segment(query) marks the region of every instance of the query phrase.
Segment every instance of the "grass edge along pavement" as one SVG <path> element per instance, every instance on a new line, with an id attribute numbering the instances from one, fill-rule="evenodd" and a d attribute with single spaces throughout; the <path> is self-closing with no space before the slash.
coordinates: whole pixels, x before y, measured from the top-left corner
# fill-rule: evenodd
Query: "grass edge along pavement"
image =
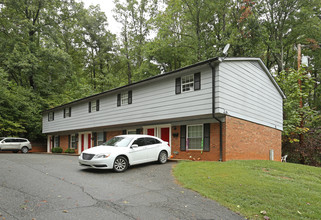
<path id="1" fill-rule="evenodd" d="M 321 213 L 321 168 L 289 163 L 284 163 L 272 161 L 262 161 L 255 160 L 251 161 L 206 162 L 200 161 L 180 161 L 173 169 L 173 173 L 178 182 L 184 187 L 198 192 L 202 195 L 218 202 L 222 205 L 250 219 L 320 219 Z"/>

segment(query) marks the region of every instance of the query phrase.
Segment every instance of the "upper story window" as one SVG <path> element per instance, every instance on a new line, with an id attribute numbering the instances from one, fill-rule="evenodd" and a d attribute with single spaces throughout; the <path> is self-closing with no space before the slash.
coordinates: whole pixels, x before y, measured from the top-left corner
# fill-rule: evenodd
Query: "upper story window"
<path id="1" fill-rule="evenodd" d="M 128 103 L 128 93 L 122 93 L 121 96 L 121 105 L 127 105 Z"/>
<path id="2" fill-rule="evenodd" d="M 67 108 L 65 108 L 64 111 L 64 118 L 69 117 L 71 117 L 71 107 Z"/>
<path id="3" fill-rule="evenodd" d="M 48 115 L 48 121 L 53 121 L 54 119 L 54 112 L 49 112 Z"/>
<path id="4" fill-rule="evenodd" d="M 193 74 L 176 78 L 175 85 L 175 93 L 178 94 L 190 91 L 200 90 L 201 86 L 201 82 L 200 73 L 196 73 L 194 74 Z"/>
<path id="5" fill-rule="evenodd" d="M 100 103 L 99 99 L 91 101 L 87 104 L 89 104 L 88 107 L 88 111 L 89 113 L 97 111 L 99 111 L 100 107 Z"/>
<path id="6" fill-rule="evenodd" d="M 194 75 L 190 75 L 186 76 L 183 76 L 181 79 L 182 83 L 181 84 L 182 92 L 191 91 L 195 90 L 194 89 Z"/>
<path id="7" fill-rule="evenodd" d="M 117 106 L 128 105 L 128 104 L 132 104 L 132 91 L 127 91 L 129 92 L 124 92 L 120 94 L 117 94 Z"/>

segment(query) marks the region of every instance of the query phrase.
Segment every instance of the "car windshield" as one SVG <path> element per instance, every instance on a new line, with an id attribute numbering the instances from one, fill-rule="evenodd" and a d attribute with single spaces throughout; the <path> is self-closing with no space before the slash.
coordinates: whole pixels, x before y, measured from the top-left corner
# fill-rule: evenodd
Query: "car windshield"
<path id="1" fill-rule="evenodd" d="M 113 137 L 113 138 L 102 144 L 106 146 L 123 147 L 127 147 L 130 142 L 131 142 L 132 138 L 126 137 Z"/>

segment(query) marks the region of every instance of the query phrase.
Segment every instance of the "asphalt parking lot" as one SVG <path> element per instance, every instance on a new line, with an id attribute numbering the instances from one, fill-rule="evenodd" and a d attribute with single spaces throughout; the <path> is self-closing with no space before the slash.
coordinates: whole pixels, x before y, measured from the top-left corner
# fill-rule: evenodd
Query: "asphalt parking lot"
<path id="1" fill-rule="evenodd" d="M 31 153 L 23 154 L 0 153 L 0 219 L 27 219 L 31 220 L 50 219 L 136 219 L 143 220 L 162 219 L 166 220 L 189 219 L 209 220 L 214 219 L 245 219 L 240 216 L 219 205 L 214 201 L 207 199 L 192 191 L 183 188 L 176 184 L 171 172 L 172 167 L 177 163 L 170 161 L 163 165 L 153 163 L 130 167 L 125 173 L 115 173 L 109 170 L 96 170 L 80 167 L 75 156 L 56 155 Z"/>

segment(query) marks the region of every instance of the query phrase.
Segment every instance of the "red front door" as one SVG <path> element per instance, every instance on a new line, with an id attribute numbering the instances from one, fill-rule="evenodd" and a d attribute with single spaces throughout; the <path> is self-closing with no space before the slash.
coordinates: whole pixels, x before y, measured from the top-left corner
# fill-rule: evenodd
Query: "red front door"
<path id="1" fill-rule="evenodd" d="M 169 132 L 170 134 L 170 130 L 167 126 L 166 128 L 161 128 L 161 139 L 164 141 L 168 142 L 169 146 L 170 144 L 170 136 Z"/>
<path id="2" fill-rule="evenodd" d="M 91 148 L 91 134 L 88 134 L 88 149 Z"/>
<path id="3" fill-rule="evenodd" d="M 84 134 L 82 134 L 81 137 L 81 152 L 84 151 Z"/>
<path id="4" fill-rule="evenodd" d="M 155 128 L 151 128 L 147 129 L 147 134 L 153 136 L 155 135 Z"/>

